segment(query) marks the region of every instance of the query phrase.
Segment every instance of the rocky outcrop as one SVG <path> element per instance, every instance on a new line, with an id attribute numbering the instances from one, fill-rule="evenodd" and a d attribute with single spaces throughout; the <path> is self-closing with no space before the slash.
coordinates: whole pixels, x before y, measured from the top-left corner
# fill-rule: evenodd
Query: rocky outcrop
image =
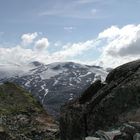
<path id="1" fill-rule="evenodd" d="M 106 132 L 101 130 L 99 130 L 95 133 L 96 137 L 86 137 L 86 140 L 139 140 L 140 136 L 139 130 L 140 126 L 140 123 L 135 122 L 135 123 L 133 122 L 131 123 L 123 124 L 122 126 L 115 130 Z"/>
<path id="2" fill-rule="evenodd" d="M 56 139 L 55 136 L 57 136 L 58 132 L 58 128 L 57 123 L 53 120 L 51 116 L 50 116 L 45 112 L 40 104 L 28 93 L 23 89 L 12 83 L 7 82 L 6 84 L 0 85 L 0 140 L 51 140 Z"/>
<path id="3" fill-rule="evenodd" d="M 138 61 L 131 62 L 121 66 L 111 71 L 107 77 L 105 83 L 103 84 L 99 81 L 97 81 L 86 90 L 80 98 L 71 103 L 67 104 L 61 108 L 60 126 L 61 134 L 61 139 L 64 140 L 81 140 L 85 139 L 86 136 L 93 136 L 97 130 L 102 130 L 107 131 L 112 129 L 113 128 L 117 128 L 126 122 L 140 122 L 140 60 L 136 60 Z"/>

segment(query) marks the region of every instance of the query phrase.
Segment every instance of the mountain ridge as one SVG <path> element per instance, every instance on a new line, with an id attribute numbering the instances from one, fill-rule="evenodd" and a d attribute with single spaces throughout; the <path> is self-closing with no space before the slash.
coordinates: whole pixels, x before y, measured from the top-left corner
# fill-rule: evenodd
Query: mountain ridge
<path id="1" fill-rule="evenodd" d="M 59 116 L 59 110 L 60 106 L 71 100 L 72 100 L 80 96 L 81 93 L 93 82 L 97 79 L 101 79 L 103 82 L 108 72 L 102 68 L 98 66 L 92 66 L 84 65 L 72 62 L 58 62 L 50 64 L 45 65 L 45 64 L 35 61 L 28 64 L 22 66 L 22 65 L 19 66 L 15 65 L 10 68 L 10 66 L 0 67 L 0 82 L 10 81 L 15 83 L 21 86 L 27 90 L 32 93 L 33 96 L 35 96 L 49 113 L 55 116 Z M 10 75 L 11 72 L 11 77 Z"/>

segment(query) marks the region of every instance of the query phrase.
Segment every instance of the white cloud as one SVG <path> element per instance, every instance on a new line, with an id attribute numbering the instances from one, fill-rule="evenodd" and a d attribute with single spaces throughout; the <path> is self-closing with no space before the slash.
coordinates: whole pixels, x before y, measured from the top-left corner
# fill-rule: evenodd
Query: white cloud
<path id="1" fill-rule="evenodd" d="M 95 15 L 97 13 L 97 9 L 92 9 L 91 12 L 92 15 Z"/>
<path id="2" fill-rule="evenodd" d="M 86 4 L 93 3 L 101 1 L 102 0 L 76 0 L 75 2 L 79 4 Z"/>
<path id="3" fill-rule="evenodd" d="M 20 46 L 14 46 L 16 47 L 8 48 L 0 48 L 0 63 L 5 63 L 3 64 L 7 63 L 5 64 L 10 63 L 19 63 L 17 64 L 25 63 L 32 59 L 34 56 L 34 55 L 31 49 L 25 49 Z"/>
<path id="4" fill-rule="evenodd" d="M 73 32 L 71 31 L 76 29 L 77 28 L 70 26 L 66 27 L 64 27 L 64 31 L 65 30 L 69 32 Z"/>
<path id="5" fill-rule="evenodd" d="M 26 46 L 31 44 L 31 42 L 32 44 L 34 40 L 38 35 L 38 33 L 36 32 L 32 33 L 23 34 L 21 37 L 22 41 L 22 45 Z"/>
<path id="6" fill-rule="evenodd" d="M 16 64 L 20 65 L 21 64 L 25 64 L 35 61 L 39 61 L 45 63 L 49 63 L 57 61 L 55 59 L 53 60 L 52 56 L 46 51 L 39 52 L 32 49 L 22 48 L 24 47 L 17 45 L 19 46 L 17 46 L 10 48 L 0 48 L 0 64 Z"/>
<path id="7" fill-rule="evenodd" d="M 93 8 L 89 7 L 88 7 L 84 4 L 93 3 L 98 1 L 100 0 L 76 0 L 64 2 L 63 0 L 61 2 L 57 2 L 57 0 L 54 4 L 53 2 L 53 6 L 51 6 L 46 10 L 45 8 L 43 12 L 38 13 L 38 16 L 52 16 L 57 17 L 70 18 L 85 19 L 89 19 L 100 18 L 98 17 L 102 18 L 100 14 L 99 16 L 97 13 L 98 10 L 94 8 L 93 9 L 94 4 L 92 7 Z"/>
<path id="8" fill-rule="evenodd" d="M 91 40 L 84 42 L 75 43 L 73 44 L 69 43 L 61 47 L 60 50 L 52 53 L 48 53 L 50 52 L 47 50 L 49 43 L 47 38 L 43 38 L 35 42 L 35 45 L 33 49 L 29 48 L 29 49 L 18 45 L 14 47 L 10 48 L 0 47 L 0 63 L 15 63 L 19 64 L 26 63 L 34 61 L 38 61 L 46 63 L 50 63 L 54 62 L 71 60 L 74 57 L 78 55 L 80 55 L 84 53 L 91 48 L 94 48 L 96 43 L 97 43 L 96 40 Z"/>
<path id="9" fill-rule="evenodd" d="M 100 57 L 100 61 L 102 61 L 105 66 L 115 67 L 119 65 L 133 60 L 138 59 L 140 58 L 140 25 L 127 25 L 121 28 L 117 27 L 118 26 L 113 26 L 105 30 L 101 33 L 99 34 L 98 39 L 99 39 L 101 44 L 102 44 L 103 40 L 105 44 L 104 45 L 102 49 L 102 53 Z"/>
<path id="10" fill-rule="evenodd" d="M 4 32 L 0 32 L 0 36 L 4 34 Z"/>
<path id="11" fill-rule="evenodd" d="M 5 32 L 0 32 L 0 39 L 3 37 L 4 33 Z"/>
<path id="12" fill-rule="evenodd" d="M 42 38 L 35 42 L 34 44 L 34 48 L 32 49 L 28 49 L 20 46 L 16 46 L 11 48 L 8 48 L 0 47 L 0 63 L 5 63 L 10 61 L 20 63 L 24 63 L 34 61 L 40 61 L 46 63 L 50 63 L 58 61 L 63 61 L 72 60 L 77 62 L 77 61 L 81 62 L 82 59 L 81 59 L 83 54 L 88 56 L 87 51 L 96 49 L 96 51 L 92 53 L 94 54 L 98 50 L 100 50 L 100 55 L 97 60 L 89 61 L 86 60 L 82 63 L 92 64 L 96 64 L 101 65 L 105 67 L 115 67 L 121 64 L 140 58 L 140 25 L 127 25 L 125 26 L 120 28 L 116 26 L 110 26 L 112 27 L 106 29 L 102 32 L 98 34 L 97 38 L 85 41 L 85 42 L 72 43 L 68 43 L 62 46 L 60 46 L 59 42 L 55 43 L 51 43 L 50 48 L 52 44 L 52 46 L 56 46 L 60 47 L 60 50 L 57 49 L 55 52 L 50 53 L 48 47 L 50 43 L 49 42 L 47 38 Z"/>
<path id="13" fill-rule="evenodd" d="M 97 16 L 97 11 L 99 10 L 95 9 L 86 9 L 82 11 L 80 8 L 78 9 L 79 8 L 75 9 L 77 8 L 65 9 L 61 8 L 59 9 L 53 9 L 49 10 L 39 13 L 39 16 L 54 16 L 68 18 L 84 19 L 92 19 L 101 18 L 105 18 L 104 16 L 98 15 Z"/>
<path id="14" fill-rule="evenodd" d="M 50 45 L 49 44 L 48 38 L 41 38 L 41 39 L 35 42 L 35 49 L 40 51 L 46 49 L 48 49 L 46 48 Z"/>
<path id="15" fill-rule="evenodd" d="M 62 42 L 60 41 L 58 41 L 54 43 L 54 45 L 55 47 L 62 46 Z"/>
<path id="16" fill-rule="evenodd" d="M 63 46 L 63 50 L 61 50 L 57 52 L 54 53 L 53 56 L 56 56 L 61 58 L 62 57 L 65 59 L 71 57 L 72 57 L 83 54 L 84 53 L 88 50 L 92 48 L 95 48 L 98 43 L 98 41 L 94 40 L 89 40 L 85 42 L 81 42 L 72 44 L 69 43 Z"/>
<path id="17" fill-rule="evenodd" d="M 112 26 L 109 28 L 104 30 L 103 32 L 99 33 L 98 37 L 99 39 L 106 38 L 111 39 L 119 35 L 120 33 L 120 29 L 116 26 Z"/>

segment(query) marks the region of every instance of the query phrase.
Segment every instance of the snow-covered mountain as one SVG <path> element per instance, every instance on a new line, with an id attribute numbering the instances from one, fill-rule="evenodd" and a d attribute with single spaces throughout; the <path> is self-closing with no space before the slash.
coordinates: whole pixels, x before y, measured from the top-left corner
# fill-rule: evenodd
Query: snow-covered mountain
<path id="1" fill-rule="evenodd" d="M 5 81 L 11 81 L 16 83 L 25 88 L 33 94 L 43 105 L 47 110 L 50 113 L 56 117 L 59 113 L 60 106 L 64 104 L 64 103 L 76 98 L 76 97 L 80 96 L 81 93 L 97 79 L 102 79 L 100 80 L 104 81 L 107 75 L 107 71 L 102 68 L 97 66 L 93 66 L 83 65 L 71 62 L 55 63 L 50 64 L 46 65 L 35 61 L 27 65 L 0 65 L 0 81 L 1 83 Z"/>

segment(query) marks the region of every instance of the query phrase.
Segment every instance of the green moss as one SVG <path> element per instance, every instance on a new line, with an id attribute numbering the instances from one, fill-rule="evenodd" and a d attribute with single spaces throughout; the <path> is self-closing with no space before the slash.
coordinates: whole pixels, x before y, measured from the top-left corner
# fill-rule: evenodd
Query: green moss
<path id="1" fill-rule="evenodd" d="M 32 97 L 30 93 L 27 92 L 20 87 L 19 87 L 16 85 L 12 83 L 8 83 L 10 82 L 6 83 L 5 84 L 0 86 L 0 114 L 9 113 L 14 113 L 14 114 L 22 112 L 30 112 L 34 113 L 32 112 L 38 113 L 43 112 L 43 109 L 41 105 Z"/>

